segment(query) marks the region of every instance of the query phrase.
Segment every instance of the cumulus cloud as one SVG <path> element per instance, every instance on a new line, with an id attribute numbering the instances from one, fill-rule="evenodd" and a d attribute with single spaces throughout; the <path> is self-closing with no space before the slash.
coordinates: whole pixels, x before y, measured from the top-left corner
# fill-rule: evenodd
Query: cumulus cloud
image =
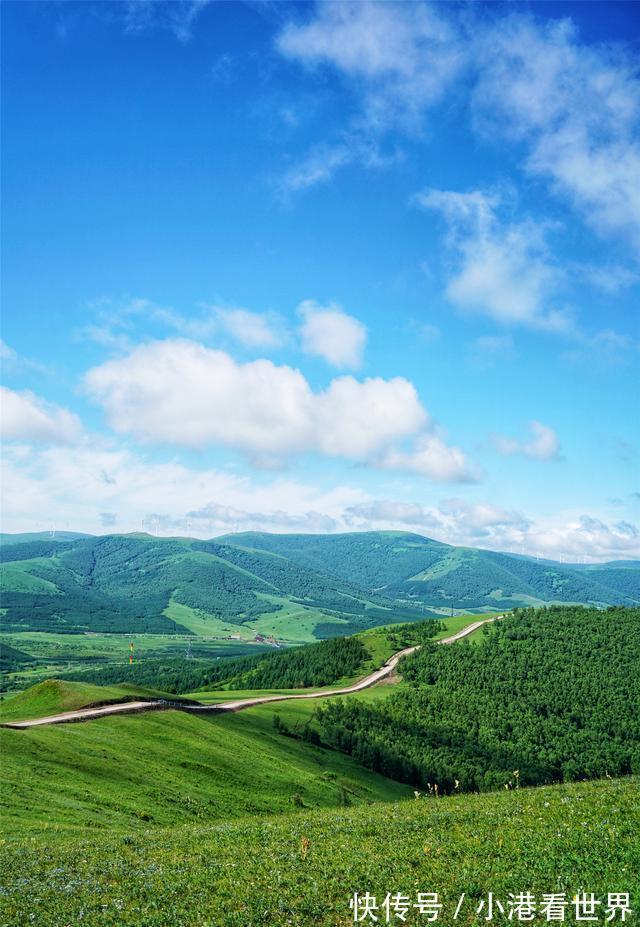
<path id="1" fill-rule="evenodd" d="M 140 346 L 126 357 L 108 361 L 86 373 L 85 387 L 91 398 L 105 408 L 110 425 L 118 432 L 132 434 L 142 441 L 171 443 L 198 449 L 214 443 L 241 450 L 256 460 L 282 460 L 290 455 L 313 452 L 363 461 L 384 450 L 392 441 L 420 432 L 429 420 L 413 385 L 404 378 L 357 380 L 350 376 L 337 377 L 322 392 L 314 392 L 300 371 L 262 359 L 240 365 L 227 354 L 186 340 L 165 340 Z"/>
<path id="2" fill-rule="evenodd" d="M 3 519 L 6 531 L 38 531 L 58 527 L 90 532 L 149 530 L 161 534 L 179 534 L 206 537 L 238 530 L 322 532 L 383 528 L 411 530 L 448 543 L 533 554 L 565 560 L 599 560 L 640 557 L 640 532 L 637 526 L 623 519 L 612 524 L 594 515 L 559 514 L 552 519 L 534 521 L 524 513 L 485 501 L 451 498 L 432 506 L 409 500 L 371 499 L 361 488 L 341 484 L 325 490 L 290 478 L 255 482 L 246 477 L 209 468 L 198 468 L 173 460 L 158 462 L 126 449 L 103 448 L 85 445 L 70 447 L 9 444 L 0 460 Z"/>
<path id="3" fill-rule="evenodd" d="M 558 460 L 560 455 L 560 443 L 557 435 L 553 428 L 533 419 L 530 424 L 530 429 L 533 437 L 528 441 L 523 441 L 500 435 L 493 435 L 493 442 L 500 453 L 506 456 L 513 455 L 519 455 L 540 460 Z"/>
<path id="4" fill-rule="evenodd" d="M 301 318 L 300 334 L 303 351 L 308 354 L 321 357 L 333 366 L 339 368 L 357 368 L 361 366 L 367 337 L 367 327 L 360 321 L 344 312 L 338 304 L 332 303 L 324 306 L 313 300 L 305 300 L 298 306 L 298 313 Z"/>
<path id="5" fill-rule="evenodd" d="M 4 531 L 47 530 L 52 525 L 96 533 L 113 530 L 114 524 L 122 532 L 144 529 L 206 537 L 215 533 L 251 527 L 267 530 L 333 530 L 332 526 L 339 523 L 344 507 L 363 501 L 364 493 L 358 487 L 337 485 L 325 490 L 295 479 L 279 478 L 254 482 L 247 477 L 207 467 L 188 466 L 175 459 L 164 461 L 153 460 L 127 449 L 84 445 L 77 447 L 42 447 L 12 444 L 5 448 L 0 464 L 2 468 L 1 489 Z"/>
<path id="6" fill-rule="evenodd" d="M 289 531 L 313 533 L 331 533 L 338 528 L 338 522 L 335 517 L 312 510 L 298 513 L 292 513 L 279 509 L 266 512 L 251 512 L 215 502 L 208 502 L 204 507 L 186 513 L 189 519 L 199 523 L 205 522 L 212 529 L 225 529 L 230 531 L 263 530 L 285 532 Z"/>
<path id="7" fill-rule="evenodd" d="M 451 302 L 464 311 L 486 315 L 504 325 L 521 325 L 535 329 L 566 333 L 571 327 L 567 313 L 550 304 L 558 282 L 558 273 L 550 259 L 544 237 L 544 231 L 538 224 L 528 221 L 518 223 L 500 220 L 498 213 L 500 200 L 497 195 L 480 191 L 462 192 L 427 189 L 414 196 L 414 202 L 423 208 L 440 212 L 446 220 L 449 231 L 448 243 L 455 257 L 455 268 L 447 283 L 446 294 Z"/>
<path id="8" fill-rule="evenodd" d="M 433 506 L 411 502 L 384 500 L 367 500 L 345 508 L 344 519 L 351 529 L 362 530 L 399 528 L 430 536 L 437 540 L 455 545 L 472 546 L 571 562 L 635 558 L 640 556 L 640 528 L 626 520 L 611 524 L 599 518 L 585 514 L 578 516 L 560 513 L 552 519 L 535 520 L 524 513 L 484 501 L 479 502 L 450 497 Z"/>
<path id="9" fill-rule="evenodd" d="M 463 482 L 477 482 L 481 477 L 481 471 L 470 463 L 461 449 L 447 445 L 440 435 L 436 433 L 422 436 L 416 440 L 413 449 L 406 451 L 392 447 L 372 463 L 380 469 L 397 470 L 440 481 Z"/>
<path id="10" fill-rule="evenodd" d="M 346 509 L 345 517 L 349 525 L 360 530 L 377 528 L 388 529 L 401 527 L 418 533 L 427 534 L 437 540 L 455 545 L 478 546 L 499 550 L 520 547 L 526 542 L 532 523 L 523 513 L 486 502 L 473 502 L 457 498 L 442 500 L 436 507 L 416 503 L 381 500 L 366 501 Z"/>
<path id="11" fill-rule="evenodd" d="M 532 537 L 533 549 L 541 551 L 547 556 L 562 556 L 563 560 L 582 559 L 591 561 L 636 558 L 640 557 L 640 529 L 635 525 L 625 521 L 610 524 L 599 518 L 588 515 L 582 515 L 560 523 L 550 524 L 543 530 L 539 528 Z"/>
<path id="12" fill-rule="evenodd" d="M 17 392 L 5 387 L 0 387 L 0 419 L 2 438 L 6 441 L 29 441 L 56 444 L 71 444 L 80 440 L 83 431 L 81 422 L 77 415 L 53 403 L 48 402 L 29 391 Z"/>

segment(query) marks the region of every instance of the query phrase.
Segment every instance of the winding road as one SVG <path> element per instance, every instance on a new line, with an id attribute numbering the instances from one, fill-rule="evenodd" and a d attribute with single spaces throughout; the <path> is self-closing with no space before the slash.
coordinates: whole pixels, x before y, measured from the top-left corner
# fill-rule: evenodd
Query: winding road
<path id="1" fill-rule="evenodd" d="M 4 723 L 0 726 L 13 729 L 26 729 L 38 726 L 85 721 L 117 714 L 129 714 L 160 710 L 177 709 L 193 713 L 208 713 L 235 712 L 254 706 L 272 702 L 299 699 L 310 699 L 354 693 L 374 685 L 392 674 L 400 660 L 419 649 L 419 644 L 404 649 L 396 653 L 384 663 L 382 667 L 365 677 L 358 682 L 343 688 L 300 693 L 253 697 L 219 703 L 212 705 L 197 705 L 165 700 L 143 701 L 134 701 L 92 708 L 82 709 L 35 719 Z M 440 644 L 452 644 L 470 635 L 484 624 L 504 617 L 500 615 L 492 618 L 478 620 L 450 636 L 439 640 Z"/>

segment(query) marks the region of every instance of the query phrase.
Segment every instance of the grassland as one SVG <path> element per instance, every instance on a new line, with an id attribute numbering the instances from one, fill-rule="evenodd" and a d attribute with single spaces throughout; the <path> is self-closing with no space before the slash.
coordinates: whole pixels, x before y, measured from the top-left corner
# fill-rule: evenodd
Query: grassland
<path id="1" fill-rule="evenodd" d="M 26 690 L 6 695 L 0 705 L 0 722 L 33 718 L 134 697 L 162 697 L 166 693 L 125 683 L 113 686 L 97 686 L 89 683 L 53 680 L 44 680 Z M 378 668 L 402 646 L 413 642 L 409 625 L 400 640 L 397 624 L 361 632 L 358 636 L 370 655 L 355 674 L 338 679 L 328 690 L 349 685 Z M 86 647 L 84 654 L 89 661 L 97 648 L 108 648 L 110 654 L 117 657 L 119 662 L 125 663 L 129 653 L 129 638 L 123 635 L 72 635 L 70 641 L 60 641 L 57 635 L 33 632 L 12 636 L 27 639 L 23 644 L 37 651 L 37 644 L 44 648 L 67 647 Z M 222 690 L 189 692 L 189 698 L 209 704 L 246 697 L 275 694 L 299 694 L 299 689 Z M 434 639 L 440 639 L 477 620 L 475 616 L 467 615 L 444 619 L 447 630 L 438 633 Z M 140 639 L 141 646 L 136 651 L 136 659 L 152 658 L 156 655 L 157 635 L 146 635 Z M 259 652 L 265 648 L 245 644 L 239 654 Z M 42 664 L 34 679 L 39 679 L 43 671 Z M 168 637 L 168 643 L 175 645 L 180 642 Z M 36 637 L 50 638 L 46 641 L 32 641 Z M 235 650 L 229 649 L 228 656 L 235 656 Z M 70 665 L 66 662 L 63 667 L 68 671 Z"/>
<path id="2" fill-rule="evenodd" d="M 94 830 L 65 834 L 50 827 L 25 840 L 6 840 L 0 849 L 3 883 L 1 923 L 6 927 L 35 923 L 42 927 L 58 927 L 79 923 L 109 927 L 345 927 L 354 920 L 348 901 L 354 892 L 371 892 L 381 902 L 387 892 L 400 892 L 415 900 L 416 892 L 438 892 L 444 908 L 438 921 L 444 927 L 484 923 L 475 910 L 489 892 L 506 903 L 508 892 L 565 892 L 568 898 L 584 890 L 602 898 L 610 892 L 630 892 L 636 906 L 640 884 L 640 811 L 638 779 L 627 779 L 439 799 L 425 798 L 398 803 L 290 814 L 275 818 L 191 824 L 170 828 L 132 828 L 126 833 Z M 425 924 L 425 917 L 410 909 L 405 924 Z M 459 918 L 453 921 L 454 908 L 463 892 L 465 897 Z M 630 916 L 625 923 L 637 923 L 637 916 Z"/>
<path id="3" fill-rule="evenodd" d="M 152 699 L 164 697 L 165 694 L 156 690 L 126 684 L 110 686 L 103 686 L 57 680 L 47 680 L 5 699 L 0 708 L 0 723 L 43 717 L 63 712 L 72 711 L 91 706 L 98 706 L 140 699 Z"/>
<path id="4" fill-rule="evenodd" d="M 21 731 L 0 730 L 0 746 L 3 757 L 2 819 L 4 831 L 14 835 L 40 831 L 44 825 L 56 831 L 71 829 L 137 831 L 154 826 L 227 820 L 247 815 L 264 815 L 305 808 L 329 807 L 343 804 L 398 799 L 412 794 L 409 788 L 362 769 L 350 758 L 278 734 L 273 726 L 271 713 L 199 716 L 172 710 L 150 714 L 104 718 L 87 723 L 51 726 Z"/>

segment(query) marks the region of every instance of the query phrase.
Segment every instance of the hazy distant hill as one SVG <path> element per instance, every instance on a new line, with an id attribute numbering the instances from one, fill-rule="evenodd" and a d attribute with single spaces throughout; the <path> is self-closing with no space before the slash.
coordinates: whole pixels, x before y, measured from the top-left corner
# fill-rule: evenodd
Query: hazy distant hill
<path id="1" fill-rule="evenodd" d="M 640 604 L 640 572 L 638 560 L 580 567 L 479 549 L 455 547 L 414 534 L 401 532 L 363 532 L 338 535 L 278 535 L 259 533 L 246 533 L 224 537 L 224 543 L 249 546 L 277 553 L 307 567 L 352 580 L 360 585 L 405 602 L 417 601 L 432 607 L 477 608 L 498 608 L 555 601 L 591 604 Z"/>
<path id="2" fill-rule="evenodd" d="M 42 532 L 34 532 L 10 534 L 6 533 L 0 533 L 0 545 L 18 544 L 34 541 L 43 541 L 62 542 L 72 540 L 84 539 L 92 537 L 92 535 L 77 532 L 67 531 L 46 531 Z"/>
<path id="3" fill-rule="evenodd" d="M 405 606 L 334 575 L 324 574 L 266 550 L 250 550 L 211 541 L 175 538 L 157 538 L 146 535 L 114 535 L 57 541 L 45 535 L 42 539 L 1 545 L 3 624 L 4 631 L 47 630 L 74 632 L 86 630 L 124 632 L 188 633 L 193 616 L 205 632 L 208 618 L 238 625 L 291 608 L 300 615 L 314 614 L 316 622 L 314 632 L 317 637 L 340 635 L 389 622 L 412 620 L 429 614 L 420 603 Z"/>
<path id="4" fill-rule="evenodd" d="M 298 622 L 308 621 L 309 631 L 298 640 L 347 634 L 380 624 L 426 617 L 432 608 L 496 609 L 555 601 L 603 605 L 640 603 L 640 572 L 637 561 L 576 567 L 484 550 L 454 547 L 414 534 L 398 532 L 373 532 L 336 535 L 281 535 L 245 533 L 208 541 L 135 535 L 82 536 L 69 532 L 52 537 L 48 534 L 3 537 L 1 546 L 3 626 L 5 631 L 33 630 L 179 633 L 220 631 L 220 622 L 263 629 L 265 615 L 276 634 Z"/>

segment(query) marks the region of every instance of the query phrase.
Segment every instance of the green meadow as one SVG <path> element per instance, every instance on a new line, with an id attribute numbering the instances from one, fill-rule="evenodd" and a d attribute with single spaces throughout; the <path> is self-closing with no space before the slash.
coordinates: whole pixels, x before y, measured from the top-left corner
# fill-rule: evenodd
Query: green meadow
<path id="1" fill-rule="evenodd" d="M 370 892 L 380 905 L 387 892 L 399 892 L 414 900 L 418 892 L 437 892 L 443 907 L 438 923 L 446 927 L 484 923 L 475 911 L 490 892 L 506 904 L 509 893 L 565 893 L 570 905 L 574 894 L 592 891 L 600 900 L 612 892 L 628 892 L 636 899 L 640 890 L 640 783 L 632 778 L 485 794 L 440 798 L 412 797 L 406 801 L 314 810 L 298 808 L 276 817 L 244 817 L 220 822 L 211 816 L 196 821 L 185 806 L 181 823 L 168 828 L 139 821 L 126 829 L 90 827 L 65 833 L 54 823 L 34 829 L 32 836 L 6 837 L 0 848 L 4 890 L 0 899 L 3 927 L 23 927 L 28 923 L 56 927 L 77 923 L 113 927 L 346 927 L 354 921 L 349 901 L 354 892 Z M 404 924 L 423 925 L 426 918 L 410 908 Z M 454 920 L 454 909 L 464 893 L 461 914 Z M 264 782 L 259 790 L 266 797 L 270 783 Z M 625 923 L 638 923 L 635 913 Z"/>

